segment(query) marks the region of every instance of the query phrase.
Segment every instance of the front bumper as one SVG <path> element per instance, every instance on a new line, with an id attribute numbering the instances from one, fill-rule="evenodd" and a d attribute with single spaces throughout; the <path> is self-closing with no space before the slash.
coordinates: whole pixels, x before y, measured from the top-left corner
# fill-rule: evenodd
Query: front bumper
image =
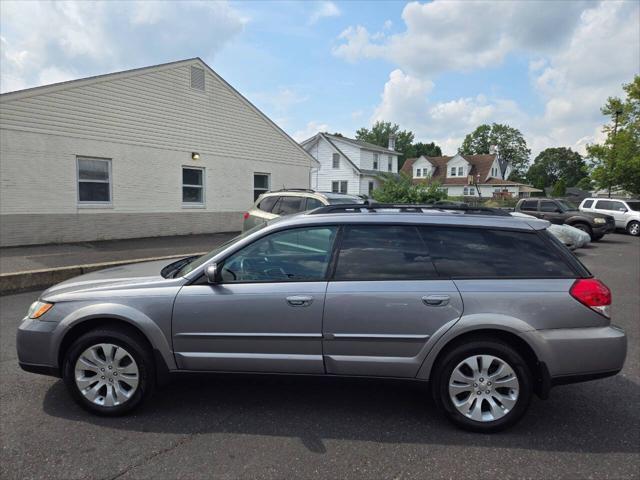
<path id="1" fill-rule="evenodd" d="M 56 322 L 50 322 L 33 319 L 25 318 L 19 326 L 17 334 L 16 343 L 19 365 L 23 370 L 31 372 L 57 376 L 61 376 L 59 370 L 57 363 L 57 357 L 52 350 L 52 344 L 53 332 L 59 324 Z"/>
<path id="2" fill-rule="evenodd" d="M 622 369 L 626 357 L 627 345 L 627 339 L 624 331 L 615 325 L 605 327 L 556 329 L 532 331 L 525 334 L 532 345 L 536 345 L 539 360 L 545 364 L 548 371 L 549 380 L 551 385 L 579 382 L 614 375 Z"/>

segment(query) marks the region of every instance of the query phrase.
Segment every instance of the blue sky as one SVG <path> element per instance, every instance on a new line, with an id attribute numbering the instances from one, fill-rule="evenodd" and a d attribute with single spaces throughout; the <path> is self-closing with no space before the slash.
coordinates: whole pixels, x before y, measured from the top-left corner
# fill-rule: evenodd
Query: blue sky
<path id="1" fill-rule="evenodd" d="M 166 62 L 196 56 L 200 57 L 299 141 L 321 130 L 338 131 L 351 137 L 357 129 L 379 119 L 392 121 L 415 132 L 417 140 L 438 142 L 448 154 L 454 153 L 465 134 L 481 123 L 503 122 L 521 129 L 534 154 L 549 146 L 568 146 L 583 152 L 586 144 L 602 140 L 600 108 L 609 95 L 621 95 L 621 86 L 640 72 L 640 1 L 611 1 L 443 2 L 356 1 L 254 2 L 14 2 L 5 0 L 0 3 L 1 87 L 3 92 L 75 78 Z"/>

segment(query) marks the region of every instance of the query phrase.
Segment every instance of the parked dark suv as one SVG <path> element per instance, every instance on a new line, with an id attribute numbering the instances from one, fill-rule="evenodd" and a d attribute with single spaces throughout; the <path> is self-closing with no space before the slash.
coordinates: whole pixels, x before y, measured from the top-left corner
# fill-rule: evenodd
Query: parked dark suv
<path id="1" fill-rule="evenodd" d="M 515 211 L 531 215 L 541 219 L 547 220 L 554 224 L 566 224 L 579 229 L 589 234 L 592 241 L 600 240 L 604 235 L 615 230 L 615 219 L 609 215 L 580 211 L 577 207 L 570 202 L 560 199 L 521 199 L 515 207 Z"/>

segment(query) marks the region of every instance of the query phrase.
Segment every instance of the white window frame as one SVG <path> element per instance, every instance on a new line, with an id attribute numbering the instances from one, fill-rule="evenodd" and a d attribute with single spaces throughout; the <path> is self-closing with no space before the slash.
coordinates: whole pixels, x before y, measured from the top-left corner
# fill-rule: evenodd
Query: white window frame
<path id="1" fill-rule="evenodd" d="M 457 175 L 457 168 L 455 166 L 450 168 L 450 177 L 456 177 Z"/>
<path id="2" fill-rule="evenodd" d="M 464 168 L 463 166 L 459 166 L 458 169 L 458 175 L 456 176 L 460 177 L 464 176 Z"/>
<path id="3" fill-rule="evenodd" d="M 393 157 L 392 155 L 388 155 L 388 171 L 391 172 L 393 171 Z"/>
<path id="4" fill-rule="evenodd" d="M 379 168 L 379 154 L 377 153 L 373 153 L 373 170 L 378 170 Z"/>
<path id="5" fill-rule="evenodd" d="M 266 192 L 270 191 L 271 187 L 271 174 L 266 172 L 255 172 L 254 171 L 252 180 L 253 180 L 252 188 L 253 190 L 253 194 L 255 198 L 254 201 L 257 200 L 258 197 L 255 196 L 256 191 L 262 192 L 260 194 L 266 193 Z M 255 185 L 255 179 L 256 175 L 260 175 L 268 177 L 267 178 L 267 185 L 266 189 L 262 188 L 256 188 Z"/>
<path id="6" fill-rule="evenodd" d="M 182 165 L 180 172 L 181 176 L 181 189 L 180 191 L 182 204 L 183 208 L 204 208 L 206 205 L 206 176 L 204 167 L 197 167 L 190 165 Z M 202 172 L 202 185 L 198 185 L 188 184 L 183 183 L 183 177 L 184 169 L 199 170 Z M 183 189 L 186 187 L 193 188 L 202 188 L 202 202 L 184 202 L 184 193 Z"/>
<path id="7" fill-rule="evenodd" d="M 76 179 L 77 199 L 77 203 L 79 207 L 89 208 L 94 207 L 111 207 L 113 203 L 112 166 L 112 159 L 108 158 L 77 155 L 76 158 Z M 108 168 L 108 179 L 106 182 L 102 180 L 80 180 L 80 169 L 79 165 L 81 160 L 94 160 L 107 162 Z M 109 187 L 109 201 L 80 201 L 80 182 L 87 183 L 108 183 Z"/>
<path id="8" fill-rule="evenodd" d="M 347 194 L 348 192 L 348 181 L 346 180 L 335 180 L 330 184 L 332 185 L 331 189 L 332 193 L 336 193 Z M 335 184 L 339 184 L 337 190 L 333 188 Z M 344 184 L 344 191 L 342 191 L 342 187 Z"/>
<path id="9" fill-rule="evenodd" d="M 421 177 L 421 174 L 422 172 L 420 168 L 417 168 L 416 171 L 416 177 Z"/>
<path id="10" fill-rule="evenodd" d="M 332 168 L 335 169 L 339 169 L 340 167 L 340 155 L 337 153 L 333 153 L 332 156 Z"/>

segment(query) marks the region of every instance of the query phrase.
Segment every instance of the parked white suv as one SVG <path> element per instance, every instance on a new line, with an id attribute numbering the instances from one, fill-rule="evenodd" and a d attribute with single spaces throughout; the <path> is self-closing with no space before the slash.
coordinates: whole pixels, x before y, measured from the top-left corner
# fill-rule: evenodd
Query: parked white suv
<path id="1" fill-rule="evenodd" d="M 640 200 L 635 199 L 631 200 L 588 198 L 583 200 L 579 207 L 579 211 L 607 214 L 613 216 L 615 219 L 616 228 L 624 229 L 630 234 L 634 236 L 640 236 Z"/>

